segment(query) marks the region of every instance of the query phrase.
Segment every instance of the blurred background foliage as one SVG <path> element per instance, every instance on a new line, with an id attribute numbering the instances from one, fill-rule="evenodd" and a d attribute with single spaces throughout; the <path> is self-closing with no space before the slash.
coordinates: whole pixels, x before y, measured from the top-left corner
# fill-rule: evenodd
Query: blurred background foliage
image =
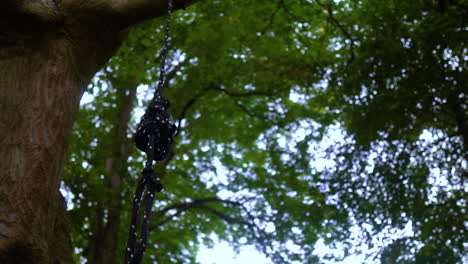
<path id="1" fill-rule="evenodd" d="M 228 242 L 236 249 L 244 245 L 253 245 L 275 263 L 320 263 L 340 260 L 349 255 L 367 253 L 367 263 L 462 263 L 467 261 L 467 194 L 468 112 L 467 108 L 468 0 L 416 0 L 412 1 L 364 0 L 321 1 L 301 0 L 205 0 L 174 14 L 168 71 L 169 84 L 164 94 L 172 102 L 170 110 L 179 127 L 173 152 L 169 160 L 156 166 L 166 189 L 158 195 L 151 222 L 151 234 L 145 260 L 149 263 L 195 263 L 200 244 L 213 245 L 212 234 Z M 157 82 L 163 31 L 164 17 L 135 27 L 121 49 L 95 77 L 86 94 L 74 127 L 62 188 L 68 199 L 76 261 L 91 263 L 119 263 L 122 259 L 127 236 L 133 193 L 145 157 L 132 146 L 132 135 Z M 341 251 L 340 255 L 325 255 L 313 249 L 318 241 Z"/>

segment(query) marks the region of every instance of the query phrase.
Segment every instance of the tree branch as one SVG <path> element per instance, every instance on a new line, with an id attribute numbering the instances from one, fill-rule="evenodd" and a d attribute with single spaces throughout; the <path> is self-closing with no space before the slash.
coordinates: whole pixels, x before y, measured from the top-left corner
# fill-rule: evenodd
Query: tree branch
<path id="1" fill-rule="evenodd" d="M 211 85 L 210 89 L 220 91 L 232 97 L 240 97 L 259 96 L 274 96 L 274 93 L 269 92 L 257 91 L 250 91 L 241 93 L 233 92 L 230 91 L 220 86 Z"/>
<path id="2" fill-rule="evenodd" d="M 183 120 L 186 116 L 189 109 L 202 97 L 207 93 L 208 89 L 203 89 L 202 91 L 194 95 L 184 106 L 177 119 L 177 129 L 176 133 L 174 137 L 177 137 L 182 129 L 181 126 L 181 124 Z"/>
<path id="3" fill-rule="evenodd" d="M 167 0 L 110 0 L 110 5 L 112 12 L 118 15 L 119 19 L 126 21 L 129 26 L 142 22 L 142 21 L 161 16 L 167 13 Z M 174 0 L 174 10 L 183 9 L 200 0 Z"/>
<path id="4" fill-rule="evenodd" d="M 252 215 L 248 209 L 243 203 L 236 201 L 222 199 L 215 197 L 209 197 L 202 199 L 198 199 L 185 203 L 180 203 L 169 206 L 157 212 L 153 213 L 151 217 L 161 217 L 171 210 L 176 210 L 176 212 L 158 222 L 150 227 L 150 230 L 167 223 L 187 210 L 194 208 L 201 209 L 210 212 L 224 221 L 231 224 L 238 224 L 247 226 L 250 229 L 251 233 L 261 247 L 261 251 L 268 257 L 272 257 L 268 250 L 272 248 L 267 241 L 267 235 L 265 231 L 255 223 L 255 216 Z M 242 216 L 236 217 L 229 216 L 222 212 L 206 205 L 206 204 L 211 202 L 217 202 L 240 208 L 246 215 L 247 219 L 242 219 Z"/>
<path id="5" fill-rule="evenodd" d="M 238 206 L 243 206 L 240 202 L 225 200 L 215 197 L 210 197 L 202 199 L 197 199 L 190 202 L 174 204 L 170 206 L 168 206 L 157 212 L 153 213 L 151 217 L 160 217 L 164 215 L 171 210 L 176 210 L 176 212 L 162 220 L 151 226 L 150 229 L 154 229 L 157 226 L 164 225 L 175 217 L 178 216 L 189 209 L 194 208 L 198 208 L 202 205 L 209 202 L 219 202 L 231 205 Z"/>
<path id="6" fill-rule="evenodd" d="M 124 28 L 135 25 L 144 21 L 150 19 L 165 15 L 167 12 L 167 0 L 63 0 L 59 7 L 66 14 L 87 14 L 99 14 L 105 17 L 112 17 L 119 28 Z M 174 0 L 174 10 L 183 9 L 200 0 Z M 54 2 L 53 0 L 49 2 Z"/>
<path id="7" fill-rule="evenodd" d="M 251 234 L 253 234 L 255 239 L 261 247 L 261 251 L 269 258 L 272 258 L 271 254 L 267 251 L 269 247 L 271 250 L 271 246 L 267 242 L 267 236 L 266 232 L 255 223 L 255 218 L 248 210 L 243 204 L 239 203 L 239 205 L 243 211 L 247 214 L 248 220 L 241 219 L 228 216 L 220 211 L 210 207 L 206 206 L 201 206 L 198 208 L 206 210 L 215 215 L 226 222 L 232 224 L 239 224 L 247 226 L 250 230 Z"/>
<path id="8" fill-rule="evenodd" d="M 44 22 L 56 18 L 57 13 L 53 11 L 55 11 L 57 7 L 54 0 L 45 1 L 22 0 L 3 0 L 0 5 L 0 18 L 4 18 L 3 15 L 18 15 L 23 17 L 28 16 L 34 17 L 40 21 Z"/>
<path id="9" fill-rule="evenodd" d="M 354 61 L 355 56 L 354 51 L 354 47 L 355 45 L 354 40 L 349 32 L 334 16 L 333 11 L 333 7 L 331 2 L 327 2 L 325 3 L 320 0 L 315 0 L 318 5 L 322 7 L 326 8 L 327 12 L 329 16 L 329 20 L 344 34 L 346 38 L 350 40 L 350 47 L 349 47 L 351 54 L 349 60 L 347 61 L 346 68 Z"/>

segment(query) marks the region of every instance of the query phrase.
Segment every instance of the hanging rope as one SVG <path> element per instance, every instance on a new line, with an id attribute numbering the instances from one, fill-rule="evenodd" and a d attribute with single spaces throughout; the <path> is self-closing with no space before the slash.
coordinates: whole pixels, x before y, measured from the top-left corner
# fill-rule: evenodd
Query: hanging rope
<path id="1" fill-rule="evenodd" d="M 137 186 L 133 202 L 133 207 L 128 240 L 125 255 L 125 264 L 137 264 L 141 263 L 146 247 L 147 239 L 149 231 L 149 219 L 154 200 L 155 192 L 161 192 L 163 187 L 159 178 L 154 171 L 152 166 L 154 161 L 161 161 L 167 158 L 174 140 L 174 136 L 176 131 L 176 127 L 173 120 L 167 111 L 169 107 L 169 101 L 162 97 L 163 90 L 166 85 L 165 74 L 165 67 L 169 40 L 171 16 L 173 5 L 172 0 L 168 0 L 168 6 L 165 37 L 162 51 L 162 55 L 158 86 L 139 124 L 134 139 L 136 147 L 147 154 L 147 160 L 144 168 L 142 172 L 142 176 Z M 139 219 L 138 214 L 143 194 L 146 188 L 146 194 L 144 200 L 144 205 L 143 220 L 141 224 L 141 237 L 138 241 L 138 228 Z"/>

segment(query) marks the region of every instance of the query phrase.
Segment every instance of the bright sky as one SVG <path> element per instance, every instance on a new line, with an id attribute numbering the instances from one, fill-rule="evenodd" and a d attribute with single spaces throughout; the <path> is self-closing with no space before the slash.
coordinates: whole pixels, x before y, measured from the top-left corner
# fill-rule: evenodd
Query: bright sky
<path id="1" fill-rule="evenodd" d="M 197 258 L 198 261 L 203 264 L 271 264 L 272 262 L 268 260 L 265 256 L 260 253 L 252 246 L 246 246 L 241 248 L 241 252 L 237 255 L 229 246 L 226 242 L 220 242 L 218 241 L 212 249 L 201 247 Z M 364 263 L 365 257 L 363 254 L 356 256 L 351 256 L 347 258 L 342 262 L 327 262 L 325 263 L 334 264 L 342 263 L 351 264 L 357 264 Z M 317 248 L 317 252 L 320 252 L 321 254 L 330 253 L 337 253 L 337 252 L 328 248 L 322 243 L 318 243 Z"/>
<path id="2" fill-rule="evenodd" d="M 255 250 L 253 246 L 242 247 L 240 254 L 236 256 L 236 254 L 229 246 L 226 242 L 220 242 L 215 244 L 215 247 L 211 249 L 204 247 L 201 248 L 197 258 L 198 261 L 203 264 L 246 264 L 250 263 L 261 264 L 269 264 L 268 260 L 265 257 Z"/>

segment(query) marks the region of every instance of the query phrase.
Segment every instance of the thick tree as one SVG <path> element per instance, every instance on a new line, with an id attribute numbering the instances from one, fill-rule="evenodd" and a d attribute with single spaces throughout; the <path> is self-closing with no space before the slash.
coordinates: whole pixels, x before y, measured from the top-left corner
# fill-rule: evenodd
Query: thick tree
<path id="1" fill-rule="evenodd" d="M 72 249 L 66 219 L 66 206 L 59 192 L 60 180 L 64 165 L 69 136 L 81 97 L 92 76 L 107 62 L 125 38 L 129 27 L 148 19 L 166 14 L 166 0 L 95 1 L 55 0 L 36 1 L 36 0 L 8 1 L 0 3 L 0 126 L 1 141 L 0 155 L 1 159 L 0 172 L 0 263 L 71 263 Z M 185 7 L 195 1 L 183 0 L 175 2 L 175 8 Z"/>

